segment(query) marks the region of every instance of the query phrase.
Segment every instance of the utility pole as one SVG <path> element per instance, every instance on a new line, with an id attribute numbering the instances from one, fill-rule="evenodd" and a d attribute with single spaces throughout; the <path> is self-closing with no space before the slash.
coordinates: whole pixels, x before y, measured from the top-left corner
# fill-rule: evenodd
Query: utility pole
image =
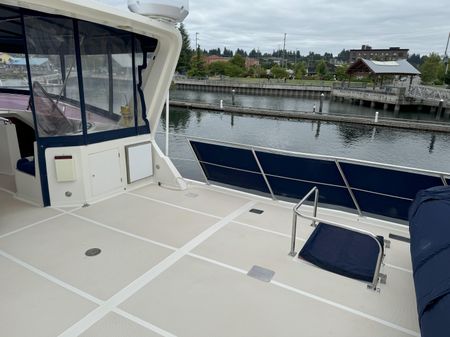
<path id="1" fill-rule="evenodd" d="M 196 45 L 196 51 L 198 48 L 198 37 L 199 33 L 198 32 L 194 33 L 196 34 L 196 39 L 195 37 Z"/>
<path id="2" fill-rule="evenodd" d="M 284 32 L 284 36 L 283 51 L 283 65 L 286 69 L 287 68 L 286 55 L 286 38 L 287 34 L 285 33 Z"/>
<path id="3" fill-rule="evenodd" d="M 444 55 L 444 63 L 446 67 L 445 74 L 446 75 L 447 75 L 449 66 L 448 63 L 448 54 L 447 54 L 450 38 L 450 33 L 449 33 L 446 47 Z"/>

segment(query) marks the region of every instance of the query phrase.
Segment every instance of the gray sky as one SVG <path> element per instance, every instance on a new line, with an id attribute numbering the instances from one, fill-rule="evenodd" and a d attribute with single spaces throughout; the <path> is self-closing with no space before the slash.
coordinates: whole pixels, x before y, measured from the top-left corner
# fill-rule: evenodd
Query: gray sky
<path id="1" fill-rule="evenodd" d="M 443 55 L 450 30 L 450 5 L 448 0 L 305 0 L 260 0 L 256 1 L 232 0 L 217 2 L 209 0 L 190 0 L 190 14 L 184 23 L 191 37 L 191 46 L 195 47 L 195 32 L 199 32 L 199 43 L 203 49 L 221 48 L 226 47 L 233 50 L 240 48 L 250 51 L 252 48 L 259 49 L 263 52 L 270 52 L 283 46 L 283 34 L 287 33 L 286 50 L 298 50 L 304 55 L 311 51 L 319 53 L 331 52 L 335 55 L 343 49 L 359 48 L 363 44 L 368 44 L 375 48 L 383 48 L 394 46 L 410 49 L 410 53 L 428 54 L 433 51 Z M 126 0 L 96 0 L 115 6 L 126 8 Z"/>

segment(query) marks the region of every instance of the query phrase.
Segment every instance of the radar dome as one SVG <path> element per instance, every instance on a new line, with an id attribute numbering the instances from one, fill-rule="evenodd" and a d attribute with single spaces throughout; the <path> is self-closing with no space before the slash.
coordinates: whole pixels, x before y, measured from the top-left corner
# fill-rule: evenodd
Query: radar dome
<path id="1" fill-rule="evenodd" d="M 187 16 L 189 12 L 189 0 L 128 0 L 128 8 L 133 12 L 141 15 L 160 20 L 167 21 L 174 23 L 178 23 L 183 21 Z"/>

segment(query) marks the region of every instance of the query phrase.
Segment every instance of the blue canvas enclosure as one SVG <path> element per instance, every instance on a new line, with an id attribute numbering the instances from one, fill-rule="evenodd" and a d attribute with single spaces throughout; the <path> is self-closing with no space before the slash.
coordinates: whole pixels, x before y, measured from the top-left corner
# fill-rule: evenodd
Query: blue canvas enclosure
<path id="1" fill-rule="evenodd" d="M 360 214 L 365 214 L 404 220 L 408 220 L 408 211 L 418 191 L 436 186 L 443 185 L 446 174 L 428 173 L 418 170 L 323 156 L 317 157 L 243 145 L 195 140 L 189 141 L 203 171 L 205 178 L 209 181 L 267 194 L 272 194 L 273 198 L 301 199 L 314 185 L 320 189 L 320 203 L 344 208 Z"/>

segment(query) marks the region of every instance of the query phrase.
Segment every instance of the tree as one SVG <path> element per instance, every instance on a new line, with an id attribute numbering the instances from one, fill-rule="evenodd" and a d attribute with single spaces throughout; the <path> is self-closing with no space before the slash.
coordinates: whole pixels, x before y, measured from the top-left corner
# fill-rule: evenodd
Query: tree
<path id="1" fill-rule="evenodd" d="M 192 61 L 191 68 L 188 73 L 189 76 L 194 77 L 204 77 L 207 75 L 206 70 L 205 64 L 202 53 L 200 49 L 200 46 L 198 46 L 196 54 Z"/>
<path id="2" fill-rule="evenodd" d="M 439 55 L 435 53 L 432 53 L 426 58 L 420 68 L 422 81 L 426 83 L 434 83 L 438 81 L 443 82 L 444 78 L 443 79 L 444 66 Z"/>
<path id="3" fill-rule="evenodd" d="M 316 72 L 319 76 L 321 80 L 322 79 L 327 75 L 328 71 L 326 63 L 323 59 L 316 63 Z"/>
<path id="4" fill-rule="evenodd" d="M 295 66 L 294 71 L 295 69 L 295 78 L 298 79 L 303 79 L 306 75 L 307 71 L 306 70 L 306 66 L 305 62 L 298 62 Z"/>
<path id="5" fill-rule="evenodd" d="M 345 62 L 349 62 L 350 56 L 350 51 L 345 49 L 344 49 L 338 54 L 337 59 L 342 61 Z"/>
<path id="6" fill-rule="evenodd" d="M 245 69 L 245 58 L 238 53 L 236 53 L 235 56 L 234 55 L 230 61 L 230 63 L 231 63 L 243 69 Z"/>
<path id="7" fill-rule="evenodd" d="M 244 74 L 245 70 L 244 68 L 237 66 L 237 65 L 230 62 L 226 62 L 225 65 L 225 75 L 231 77 L 240 77 Z"/>
<path id="8" fill-rule="evenodd" d="M 208 55 L 215 55 L 219 56 L 221 55 L 221 51 L 220 48 L 216 48 L 218 49 L 211 49 L 208 51 Z"/>
<path id="9" fill-rule="evenodd" d="M 258 51 L 254 49 L 252 49 L 249 54 L 249 57 L 254 58 L 261 58 L 262 56 L 261 52 L 258 49 Z"/>
<path id="10" fill-rule="evenodd" d="M 225 57 L 233 57 L 233 51 L 230 50 L 225 47 L 224 46 L 223 55 Z"/>
<path id="11" fill-rule="evenodd" d="M 216 62 L 212 62 L 208 67 L 208 73 L 213 76 L 218 75 L 226 75 L 226 63 L 228 62 L 217 61 Z"/>
<path id="12" fill-rule="evenodd" d="M 191 68 L 192 52 L 190 45 L 190 41 L 189 36 L 186 31 L 183 23 L 181 23 L 179 27 L 179 30 L 181 34 L 182 38 L 182 46 L 180 55 L 176 70 L 180 73 L 185 74 L 186 74 L 189 69 Z"/>
<path id="13" fill-rule="evenodd" d="M 448 74 L 444 74 L 444 83 L 448 85 L 450 85 L 450 71 L 448 72 L 446 73 Z"/>
<path id="14" fill-rule="evenodd" d="M 418 69 L 419 69 L 422 63 L 422 60 L 420 54 L 413 54 L 409 56 L 407 60 L 408 60 L 408 62 L 412 64 L 412 65 Z"/>
<path id="15" fill-rule="evenodd" d="M 244 57 L 247 57 L 248 55 L 246 51 L 242 49 L 240 49 L 238 48 L 235 53 L 236 56 L 238 54 Z"/>
<path id="16" fill-rule="evenodd" d="M 341 81 L 343 81 L 347 79 L 348 77 L 347 72 L 348 66 L 346 65 L 343 65 L 336 67 L 336 80 Z"/>
<path id="17" fill-rule="evenodd" d="M 274 65 L 271 69 L 271 72 L 274 78 L 282 79 L 283 78 L 287 78 L 288 76 L 288 74 L 285 68 L 282 68 L 282 67 L 278 65 Z"/>

